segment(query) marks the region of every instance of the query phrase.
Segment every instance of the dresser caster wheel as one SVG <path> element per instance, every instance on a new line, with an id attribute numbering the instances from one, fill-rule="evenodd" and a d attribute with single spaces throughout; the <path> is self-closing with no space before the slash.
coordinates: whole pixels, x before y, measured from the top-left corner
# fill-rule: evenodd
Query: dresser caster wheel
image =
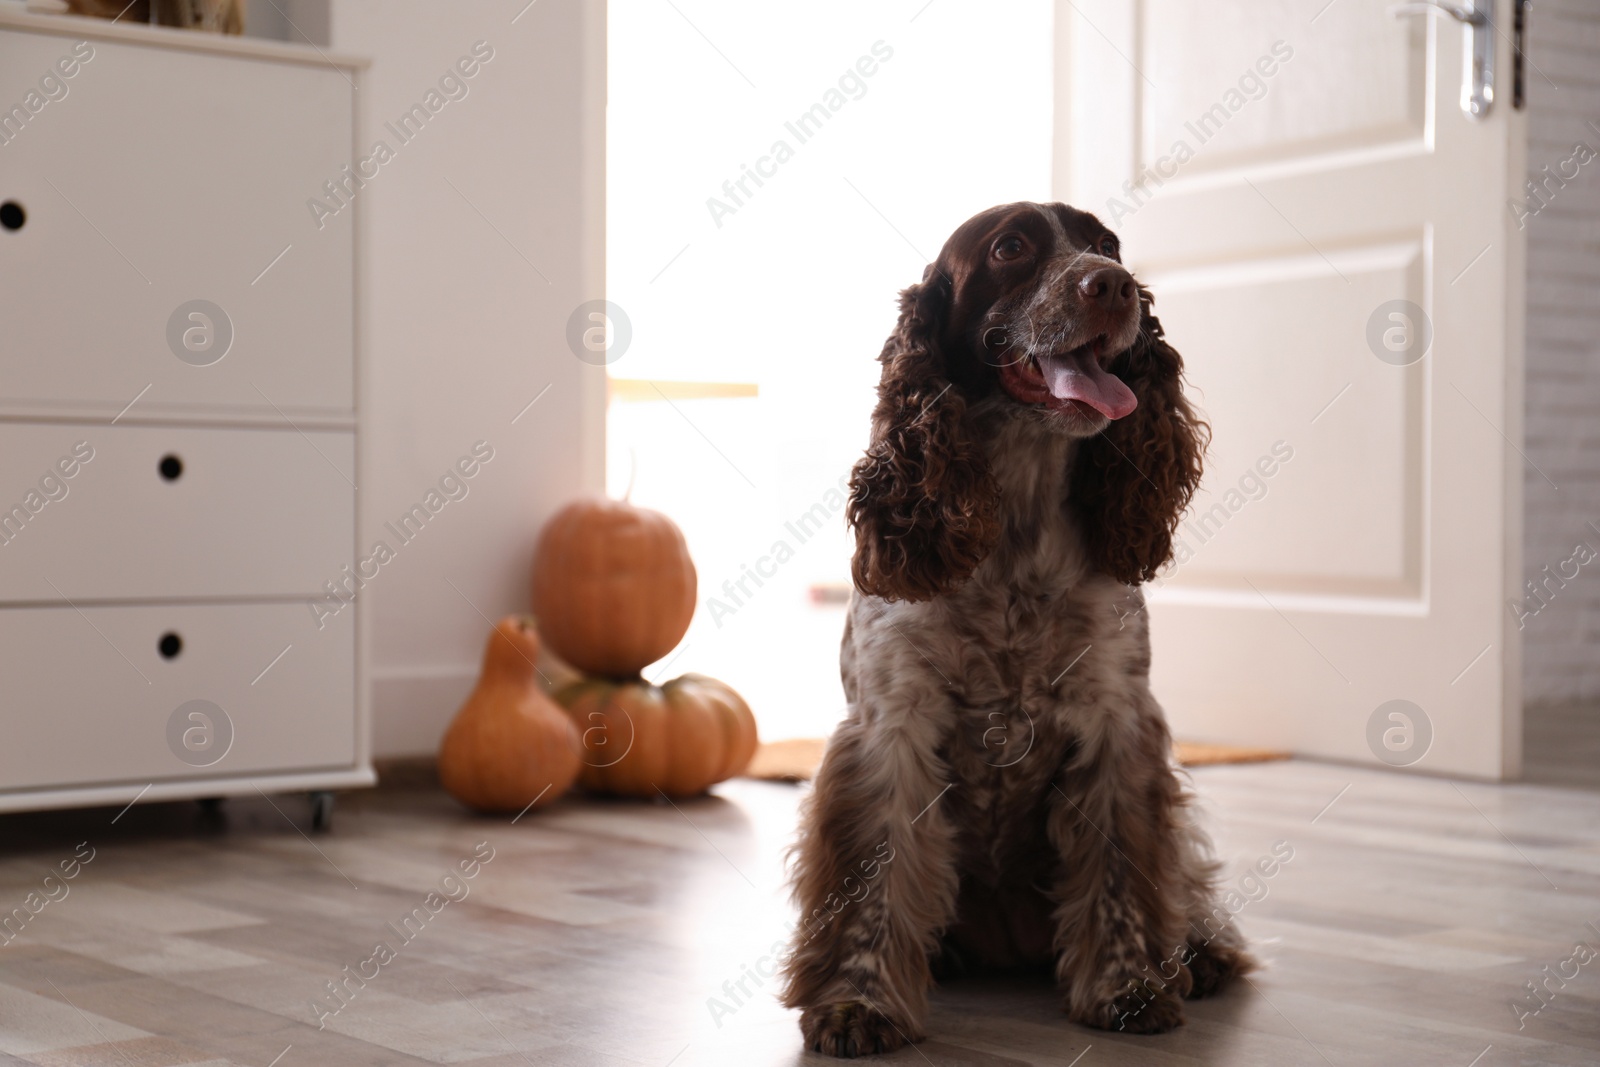
<path id="1" fill-rule="evenodd" d="M 325 832 L 330 829 L 333 811 L 335 795 L 330 791 L 313 791 L 309 795 L 312 805 L 312 823 L 313 829 L 319 832 Z"/>

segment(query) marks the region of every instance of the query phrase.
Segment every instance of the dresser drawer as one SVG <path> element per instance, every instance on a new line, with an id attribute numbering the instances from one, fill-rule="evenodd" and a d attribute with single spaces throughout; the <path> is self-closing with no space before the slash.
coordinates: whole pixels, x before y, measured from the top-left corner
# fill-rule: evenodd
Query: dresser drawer
<path id="1" fill-rule="evenodd" d="M 319 633 L 301 604 L 222 605 L 145 605 L 0 609 L 0 662 L 6 682 L 6 741 L 0 748 L 0 790 L 69 786 L 105 782 L 145 783 L 169 779 L 347 766 L 355 761 L 354 613 L 345 613 Z"/>
<path id="2" fill-rule="evenodd" d="M 314 596 L 353 559 L 355 544 L 354 435 L 348 432 L 58 424 L 0 423 L 0 603 L 290 596 Z"/>
<path id="3" fill-rule="evenodd" d="M 71 37 L 0 29 L 0 100 L 7 106 L 26 97 L 64 56 L 76 72 L 58 81 L 66 93 L 9 130 L 0 152 L 0 200 L 19 203 L 26 218 L 18 229 L 0 231 L 0 319 L 7 335 L 0 359 L 0 410 L 66 414 L 104 411 L 108 419 L 142 392 L 139 411 L 173 414 L 198 409 L 348 413 L 353 407 L 353 206 L 318 221 L 307 206 L 352 160 L 354 90 L 346 73 L 328 66 L 269 62 L 102 40 L 77 45 Z M 201 299 L 221 309 L 226 319 L 191 320 L 186 304 Z"/>

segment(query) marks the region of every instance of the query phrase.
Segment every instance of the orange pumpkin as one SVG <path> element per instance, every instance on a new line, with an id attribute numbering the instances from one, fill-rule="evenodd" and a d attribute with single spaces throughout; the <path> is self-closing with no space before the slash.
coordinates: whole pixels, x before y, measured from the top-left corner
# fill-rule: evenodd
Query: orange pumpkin
<path id="1" fill-rule="evenodd" d="M 557 799 L 572 785 L 580 770 L 579 737 L 571 719 L 537 684 L 535 664 L 540 650 L 531 619 L 509 616 L 497 623 L 488 641 L 478 684 L 456 715 L 441 744 L 438 761 L 439 777 L 445 789 L 467 806 L 486 812 L 520 812 L 532 803 L 541 806 Z"/>
<path id="2" fill-rule="evenodd" d="M 582 785 L 592 790 L 634 797 L 654 797 L 659 792 L 671 797 L 693 796 L 745 769 L 758 746 L 756 724 L 747 703 L 725 683 L 701 675 L 689 674 L 657 687 L 638 679 L 619 682 L 595 679 L 577 682 L 556 694 L 581 732 Z"/>
<path id="3" fill-rule="evenodd" d="M 577 501 L 562 509 L 545 524 L 535 552 L 532 574 L 532 605 L 545 641 L 559 656 L 586 674 L 628 678 L 671 651 L 686 632 L 695 608 L 697 576 L 680 529 L 665 515 L 620 501 L 598 498 Z"/>

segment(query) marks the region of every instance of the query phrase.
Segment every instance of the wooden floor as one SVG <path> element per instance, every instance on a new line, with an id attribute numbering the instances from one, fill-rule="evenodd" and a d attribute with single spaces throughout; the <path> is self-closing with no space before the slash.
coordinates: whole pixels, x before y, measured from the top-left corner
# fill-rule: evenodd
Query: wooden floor
<path id="1" fill-rule="evenodd" d="M 0 1065 L 406 1065 L 764 1065 L 822 1061 L 802 1053 L 793 1014 L 777 1007 L 767 986 L 737 1005 L 723 987 L 764 962 L 790 921 L 781 882 L 781 851 L 791 836 L 799 787 L 743 780 L 676 807 L 569 800 L 516 822 L 471 818 L 433 790 L 392 790 L 342 797 L 332 833 L 308 837 L 309 805 L 298 796 L 232 801 L 219 821 L 185 805 L 20 816 L 0 818 L 0 913 L 54 895 L 0 953 Z M 1575 942 L 1600 942 L 1600 793 L 1535 786 L 1496 787 L 1298 762 L 1198 769 L 1194 775 L 1234 875 L 1284 840 L 1295 855 L 1238 918 L 1270 965 L 1249 984 L 1189 1008 L 1188 1026 L 1165 1036 L 1138 1039 L 1068 1025 L 1047 985 L 963 984 L 938 991 L 930 1040 L 882 1061 L 909 1064 L 1437 1065 L 1594 1064 L 1600 1061 L 1600 958 L 1581 967 L 1520 1030 L 1512 1008 L 1543 967 L 1570 972 Z M 374 974 L 319 1031 L 316 1001 L 337 1008 L 326 987 L 348 967 Z M 477 851 L 494 857 L 432 899 L 445 874 Z M 45 881 L 50 871 L 93 851 L 69 881 Z M 394 951 L 390 962 L 366 963 L 381 941 Z M 393 928 L 419 907 L 405 938 Z"/>

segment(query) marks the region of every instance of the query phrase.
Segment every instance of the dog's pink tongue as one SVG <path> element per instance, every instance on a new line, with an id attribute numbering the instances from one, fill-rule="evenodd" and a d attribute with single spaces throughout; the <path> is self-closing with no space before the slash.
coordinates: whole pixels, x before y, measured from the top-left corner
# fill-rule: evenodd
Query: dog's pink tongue
<path id="1" fill-rule="evenodd" d="M 1137 400 L 1131 389 L 1117 377 L 1101 367 L 1091 347 L 1087 345 L 1063 355 L 1044 356 L 1039 362 L 1050 393 L 1059 400 L 1076 400 L 1089 405 L 1111 420 L 1119 419 L 1131 413 L 1137 407 Z"/>

